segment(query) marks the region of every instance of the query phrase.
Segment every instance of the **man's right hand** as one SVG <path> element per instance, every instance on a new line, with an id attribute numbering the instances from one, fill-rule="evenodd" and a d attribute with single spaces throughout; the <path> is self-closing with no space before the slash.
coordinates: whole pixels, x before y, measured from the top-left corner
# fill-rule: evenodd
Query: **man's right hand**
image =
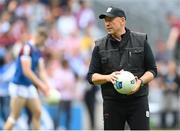
<path id="1" fill-rule="evenodd" d="M 100 85 L 105 83 L 110 82 L 114 84 L 117 79 L 117 75 L 121 73 L 121 71 L 124 71 L 122 70 L 118 71 L 116 71 L 111 73 L 111 74 L 104 75 L 104 74 L 95 73 L 93 74 L 91 80 L 92 78 L 92 82 L 96 85 Z"/>
<path id="2" fill-rule="evenodd" d="M 114 84 L 117 79 L 117 74 L 118 76 L 121 72 L 122 71 L 124 70 L 119 70 L 121 71 L 117 71 L 113 72 L 107 76 L 107 81 L 113 83 Z"/>

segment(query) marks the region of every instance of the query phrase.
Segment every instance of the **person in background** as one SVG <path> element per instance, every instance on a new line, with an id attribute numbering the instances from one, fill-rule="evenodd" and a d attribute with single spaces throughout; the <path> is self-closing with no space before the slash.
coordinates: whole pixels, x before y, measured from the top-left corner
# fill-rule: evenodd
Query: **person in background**
<path id="1" fill-rule="evenodd" d="M 90 86 L 85 92 L 84 97 L 85 104 L 86 104 L 89 116 L 90 124 L 90 129 L 94 130 L 96 126 L 95 121 L 95 116 L 96 108 L 95 110 L 96 106 L 96 95 L 95 97 L 97 90 L 98 92 L 98 87 L 94 87 L 94 86 L 87 85 L 85 86 Z"/>
<path id="2" fill-rule="evenodd" d="M 163 110 L 161 114 L 161 127 L 164 128 L 168 128 L 167 119 L 167 114 L 170 113 L 171 113 L 173 117 L 173 121 L 171 125 L 170 124 L 170 128 L 176 128 L 178 125 L 179 121 L 179 117 L 178 108 L 179 104 L 178 99 L 179 101 L 180 82 L 180 77 L 177 73 L 177 69 L 176 62 L 171 60 L 172 61 L 169 61 L 167 65 L 168 67 L 168 72 L 164 75 L 162 76 L 163 86 Z"/>
<path id="3" fill-rule="evenodd" d="M 60 63 L 59 67 L 53 70 L 53 74 L 54 84 L 53 84 L 56 88 L 61 94 L 61 99 L 59 103 L 58 104 L 58 110 L 56 114 L 55 123 L 55 129 L 62 128 L 68 130 L 72 129 L 71 128 L 71 122 L 72 114 L 71 116 L 72 103 L 74 99 L 76 93 L 75 90 L 76 85 L 75 80 L 75 76 L 69 65 L 69 62 L 64 58 L 60 58 L 59 63 L 60 61 Z M 59 121 L 61 117 L 62 113 L 63 111 L 65 115 L 65 123 L 64 128 L 61 122 Z"/>
<path id="4" fill-rule="evenodd" d="M 2 120 L 2 125 L 0 121 L 0 129 L 1 131 L 3 128 L 3 124 L 7 119 L 10 111 L 9 106 L 10 99 L 9 94 L 8 87 L 9 83 L 12 79 L 14 75 L 15 71 L 15 63 L 11 48 L 8 49 L 2 48 L 1 49 L 0 54 L 1 54 L 0 57 L 3 57 L 4 64 L 2 65 L 0 65 L 0 108 L 1 106 L 0 111 L 0 120 L 1 122 Z M 2 54 L 1 55 L 2 52 L 5 55 L 1 56 Z M 2 50 L 4 49 L 4 51 Z"/>
<path id="5" fill-rule="evenodd" d="M 180 20 L 176 15 L 171 12 L 168 12 L 166 16 L 168 24 L 169 24 L 170 28 L 170 30 L 167 42 L 167 49 L 171 52 L 172 56 L 172 57 L 175 61 L 178 66 L 180 65 L 180 50 L 179 52 L 180 48 Z"/>

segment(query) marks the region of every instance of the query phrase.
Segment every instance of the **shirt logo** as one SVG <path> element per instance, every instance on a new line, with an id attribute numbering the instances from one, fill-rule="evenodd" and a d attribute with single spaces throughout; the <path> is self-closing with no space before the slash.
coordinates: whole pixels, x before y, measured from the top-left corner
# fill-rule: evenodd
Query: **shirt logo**
<path id="1" fill-rule="evenodd" d="M 110 7 L 109 7 L 106 12 L 111 12 L 112 8 Z"/>

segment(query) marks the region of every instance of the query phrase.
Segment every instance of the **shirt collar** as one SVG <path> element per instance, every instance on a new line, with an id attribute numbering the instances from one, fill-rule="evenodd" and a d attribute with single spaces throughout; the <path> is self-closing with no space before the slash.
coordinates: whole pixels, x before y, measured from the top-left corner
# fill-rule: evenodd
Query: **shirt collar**
<path id="1" fill-rule="evenodd" d="M 125 28 L 126 32 L 125 33 L 121 35 L 121 41 L 124 41 L 127 37 L 128 35 L 129 37 L 130 31 L 128 28 Z M 111 39 L 111 40 L 120 42 L 120 41 L 114 38 L 110 35 L 107 36 Z"/>

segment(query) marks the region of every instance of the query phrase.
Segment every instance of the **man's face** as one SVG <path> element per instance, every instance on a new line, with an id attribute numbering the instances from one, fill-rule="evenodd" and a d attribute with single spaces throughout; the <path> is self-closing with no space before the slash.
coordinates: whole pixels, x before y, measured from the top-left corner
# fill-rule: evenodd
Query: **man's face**
<path id="1" fill-rule="evenodd" d="M 125 18 L 123 17 L 110 17 L 106 16 L 104 19 L 105 24 L 105 28 L 106 28 L 108 34 L 112 34 L 110 35 L 116 34 L 122 30 L 125 26 Z"/>
<path id="2" fill-rule="evenodd" d="M 47 38 L 43 36 L 37 35 L 36 38 L 36 43 L 38 47 L 43 47 L 45 43 Z"/>

